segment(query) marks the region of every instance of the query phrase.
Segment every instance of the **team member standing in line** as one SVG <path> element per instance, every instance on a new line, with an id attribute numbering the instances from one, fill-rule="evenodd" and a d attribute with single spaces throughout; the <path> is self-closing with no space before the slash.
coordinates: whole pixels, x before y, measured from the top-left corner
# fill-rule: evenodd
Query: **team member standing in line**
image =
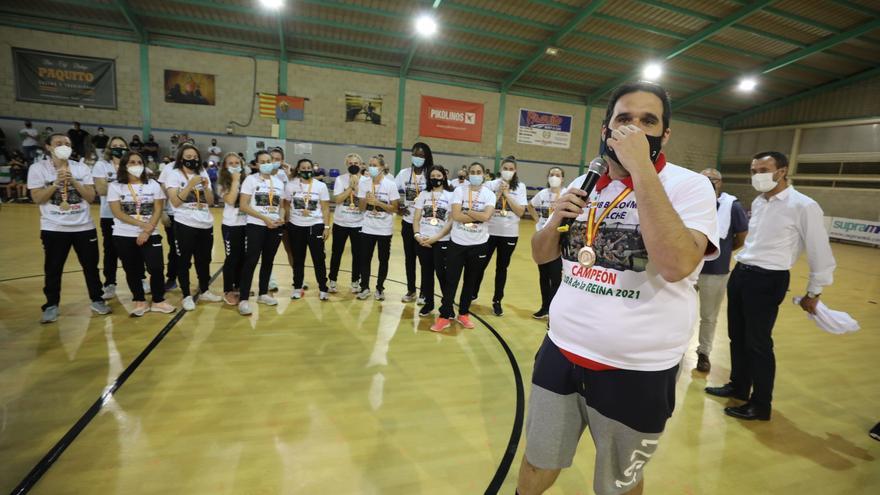
<path id="1" fill-rule="evenodd" d="M 536 219 L 536 232 L 541 230 L 554 210 L 554 205 L 560 196 L 561 192 L 561 185 L 564 178 L 564 171 L 559 167 L 552 167 L 548 172 L 547 183 L 549 187 L 543 189 L 533 197 L 529 204 L 530 215 Z M 550 303 L 559 287 L 561 282 L 562 260 L 560 256 L 552 261 L 538 265 L 539 273 L 539 285 L 541 293 L 541 307 L 531 316 L 536 319 L 543 319 L 548 317 Z"/>
<path id="2" fill-rule="evenodd" d="M 168 194 L 166 182 L 168 176 L 174 169 L 174 162 L 170 161 L 161 165 L 158 181 L 166 196 L 164 211 L 163 223 L 167 242 L 169 246 L 166 267 L 166 274 L 165 291 L 167 292 L 177 287 L 177 253 L 174 232 L 174 209 L 170 200 L 168 200 Z"/>
<path id="3" fill-rule="evenodd" d="M 400 205 L 402 218 L 401 235 L 404 249 L 407 286 L 407 293 L 402 297 L 402 302 L 411 302 L 416 300 L 416 260 L 418 243 L 413 234 L 413 225 L 414 203 L 416 198 L 426 187 L 425 170 L 429 170 L 434 166 L 433 157 L 430 147 L 426 143 L 416 142 L 411 149 L 411 167 L 401 170 L 395 179 L 399 194 L 404 198 Z M 418 298 L 418 304 L 424 304 L 424 294 Z M 425 276 L 424 268 L 421 276 Z M 432 276 L 429 271 L 428 276 Z"/>
<path id="4" fill-rule="evenodd" d="M 435 165 L 428 170 L 428 187 L 416 198 L 414 218 L 414 235 L 419 244 L 418 257 L 422 269 L 421 292 L 426 301 L 419 312 L 420 317 L 430 315 L 435 308 L 434 289 L 434 274 L 435 272 L 440 284 L 441 295 L 446 292 L 446 259 L 452 225 L 451 220 L 452 188 L 449 184 L 445 168 Z"/>
<path id="5" fill-rule="evenodd" d="M 468 169 L 470 186 L 457 188 L 452 195 L 452 227 L 446 263 L 446 284 L 439 315 L 431 329 L 438 332 L 448 328 L 455 315 L 453 305 L 455 293 L 463 273 L 464 277 L 459 304 L 459 315 L 457 319 L 465 328 L 472 329 L 474 325 L 469 318 L 469 307 L 479 279 L 486 265 L 489 236 L 487 223 L 494 213 L 495 195 L 483 183 L 486 171 L 481 163 L 475 161 Z"/>
<path id="6" fill-rule="evenodd" d="M 224 205 L 221 228 L 224 243 L 225 257 L 223 269 L 224 301 L 230 305 L 239 305 L 241 300 L 239 286 L 241 279 L 241 274 L 245 259 L 245 246 L 247 215 L 240 207 L 240 199 L 241 185 L 246 175 L 241 157 L 235 153 L 226 153 L 221 160 L 218 180 L 220 192 Z"/>
<path id="7" fill-rule="evenodd" d="M 319 299 L 325 301 L 329 299 L 326 275 L 325 252 L 325 243 L 330 234 L 329 192 L 326 184 L 314 178 L 313 163 L 308 159 L 300 159 L 294 170 L 295 178 L 288 182 L 285 192 L 289 202 L 289 223 L 287 227 L 293 251 L 293 291 L 291 299 L 300 299 L 303 294 L 303 286 L 306 249 L 311 253 L 311 258 L 319 288 Z"/>
<path id="8" fill-rule="evenodd" d="M 104 289 L 103 298 L 108 301 L 116 296 L 116 277 L 118 258 L 113 237 L 114 216 L 107 201 L 108 189 L 109 184 L 115 181 L 117 177 L 117 171 L 121 159 L 128 151 L 128 144 L 123 137 L 114 136 L 108 141 L 109 147 L 103 150 L 102 158 L 92 167 L 92 175 L 97 193 L 100 197 L 100 225 L 102 234 Z"/>
<path id="9" fill-rule="evenodd" d="M 360 292 L 357 297 L 363 301 L 370 296 L 371 263 L 374 250 L 378 247 L 379 267 L 374 298 L 379 301 L 385 300 L 384 289 L 384 282 L 387 276 L 390 254 L 390 245 L 393 232 L 393 213 L 398 210 L 400 196 L 396 183 L 385 175 L 385 163 L 383 158 L 375 156 L 370 159 L 368 168 L 369 180 L 361 181 L 358 194 L 360 208 L 364 215 L 361 238 L 360 275 Z"/>
<path id="10" fill-rule="evenodd" d="M 359 281 L 360 269 L 359 259 L 360 253 L 360 235 L 364 216 L 359 207 L 357 195 L 360 181 L 367 180 L 363 176 L 364 164 L 360 155 L 352 153 L 345 156 L 347 173 L 339 176 L 335 179 L 333 194 L 336 207 L 333 217 L 332 238 L 332 251 L 330 265 L 328 289 L 331 294 L 337 292 L 337 279 L 346 240 L 350 239 L 350 247 L 352 259 L 351 272 L 351 293 L 360 293 L 360 285 Z"/>

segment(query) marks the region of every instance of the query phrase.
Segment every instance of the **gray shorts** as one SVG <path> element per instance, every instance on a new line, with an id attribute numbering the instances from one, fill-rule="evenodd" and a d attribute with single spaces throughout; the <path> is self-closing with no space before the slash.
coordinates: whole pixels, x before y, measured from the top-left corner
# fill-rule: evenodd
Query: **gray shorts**
<path id="1" fill-rule="evenodd" d="M 671 416 L 674 406 L 675 381 L 677 366 L 668 370 L 652 372 L 625 370 L 594 371 L 574 364 L 566 358 L 548 336 L 537 353 L 533 376 L 526 427 L 526 458 L 531 465 L 543 469 L 559 469 L 571 466 L 581 434 L 588 426 L 596 448 L 594 490 L 597 495 L 617 495 L 628 492 L 641 481 L 644 466 L 654 454 L 667 419 Z"/>

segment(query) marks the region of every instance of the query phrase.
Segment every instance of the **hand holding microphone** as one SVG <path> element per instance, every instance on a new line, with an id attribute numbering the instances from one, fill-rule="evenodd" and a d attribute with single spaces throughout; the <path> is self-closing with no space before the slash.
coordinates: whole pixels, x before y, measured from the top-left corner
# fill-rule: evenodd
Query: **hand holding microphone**
<path id="1" fill-rule="evenodd" d="M 608 165 L 605 159 L 601 156 L 595 158 L 591 161 L 585 178 L 580 189 L 571 189 L 558 200 L 555 213 L 564 218 L 556 230 L 561 233 L 567 233 L 573 220 L 582 213 L 583 208 L 587 206 L 587 200 L 589 195 L 592 191 L 600 177 L 606 173 L 608 169 Z"/>

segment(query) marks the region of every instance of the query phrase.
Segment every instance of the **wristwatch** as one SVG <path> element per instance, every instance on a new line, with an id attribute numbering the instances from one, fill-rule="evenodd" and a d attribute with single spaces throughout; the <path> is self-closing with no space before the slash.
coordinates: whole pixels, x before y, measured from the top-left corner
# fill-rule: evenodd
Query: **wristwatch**
<path id="1" fill-rule="evenodd" d="M 806 295 L 810 298 L 817 298 L 822 294 L 820 293 L 816 293 L 808 291 L 807 291 Z"/>

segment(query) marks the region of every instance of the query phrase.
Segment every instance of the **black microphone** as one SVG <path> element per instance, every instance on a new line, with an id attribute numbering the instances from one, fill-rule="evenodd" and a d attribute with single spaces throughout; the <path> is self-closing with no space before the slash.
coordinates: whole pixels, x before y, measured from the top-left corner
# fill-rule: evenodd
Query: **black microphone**
<path id="1" fill-rule="evenodd" d="M 602 156 L 598 156 L 590 162 L 586 176 L 580 189 L 587 193 L 588 198 L 590 193 L 591 193 L 600 177 L 606 173 L 608 169 L 608 165 L 606 161 Z M 565 218 L 557 229 L 558 232 L 563 233 L 567 233 L 575 218 Z"/>

